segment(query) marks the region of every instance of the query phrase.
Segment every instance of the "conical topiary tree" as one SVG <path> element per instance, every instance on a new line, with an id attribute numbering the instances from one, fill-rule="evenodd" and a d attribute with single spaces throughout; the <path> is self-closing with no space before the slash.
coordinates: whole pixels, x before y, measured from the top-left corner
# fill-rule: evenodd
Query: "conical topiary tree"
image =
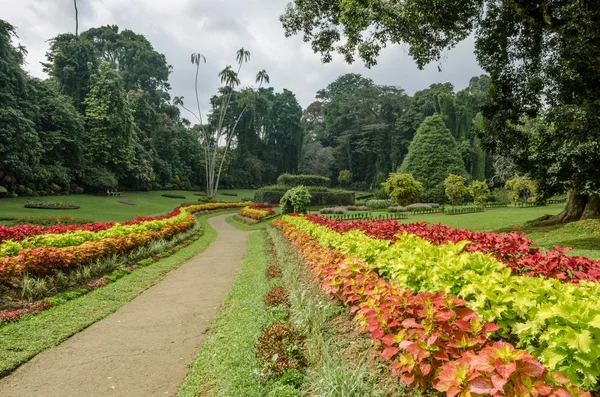
<path id="1" fill-rule="evenodd" d="M 423 202 L 439 202 L 444 200 L 444 181 L 449 174 L 453 174 L 466 177 L 468 176 L 457 144 L 450 131 L 445 125 L 441 115 L 436 114 L 426 118 L 419 127 L 415 136 L 409 147 L 408 153 L 398 172 L 412 174 L 417 180 L 423 183 L 424 192 L 422 198 Z"/>

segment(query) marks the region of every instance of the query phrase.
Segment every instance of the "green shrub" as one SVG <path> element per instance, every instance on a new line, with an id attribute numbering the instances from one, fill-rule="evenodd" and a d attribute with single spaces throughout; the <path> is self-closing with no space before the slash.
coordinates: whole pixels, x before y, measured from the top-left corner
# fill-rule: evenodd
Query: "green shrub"
<path id="1" fill-rule="evenodd" d="M 0 198 L 2 198 L 8 196 L 8 191 L 4 186 L 0 186 Z"/>
<path id="2" fill-rule="evenodd" d="M 473 201 L 475 205 L 480 205 L 486 203 L 490 195 L 490 191 L 488 186 L 485 181 L 473 181 L 470 187 L 470 193 L 473 197 Z"/>
<path id="3" fill-rule="evenodd" d="M 374 197 L 374 193 L 360 193 L 356 195 L 356 200 L 360 200 L 369 199 Z"/>
<path id="4" fill-rule="evenodd" d="M 423 192 L 423 185 L 410 174 L 390 173 L 388 180 L 385 182 L 384 187 L 385 192 L 400 206 L 405 206 L 413 203 L 419 200 Z"/>
<path id="5" fill-rule="evenodd" d="M 453 205 L 459 205 L 463 202 L 465 197 L 469 194 L 469 189 L 465 186 L 466 179 L 460 175 L 450 174 L 444 181 L 444 185 L 446 197 L 448 198 Z"/>
<path id="6" fill-rule="evenodd" d="M 338 177 L 338 183 L 342 186 L 348 186 L 352 181 L 352 177 L 353 177 L 352 173 L 348 170 L 345 169 L 340 171 Z"/>
<path id="7" fill-rule="evenodd" d="M 387 209 L 395 204 L 393 200 L 380 200 L 374 199 L 376 200 L 367 200 L 366 202 L 366 206 L 371 210 L 380 210 Z"/>
<path id="8" fill-rule="evenodd" d="M 325 177 L 318 175 L 307 175 L 303 174 L 299 175 L 283 174 L 278 177 L 277 182 L 279 185 L 283 185 L 288 187 L 305 186 L 313 186 L 328 187 L 331 181 L 330 178 Z"/>
<path id="9" fill-rule="evenodd" d="M 337 189 L 330 189 L 309 187 L 308 189 L 312 197 L 310 205 L 315 206 L 349 205 L 354 205 L 355 201 L 355 194 L 356 193 Z M 268 187 L 259 189 L 255 191 L 253 200 L 252 201 L 256 203 L 260 203 L 279 204 L 287 189 L 276 190 L 272 185 Z"/>
<path id="10" fill-rule="evenodd" d="M 297 213 L 306 213 L 311 202 L 312 197 L 310 193 L 306 187 L 302 186 L 298 186 L 287 191 L 281 199 L 280 203 L 282 207 L 282 214 Z"/>
<path id="11" fill-rule="evenodd" d="M 521 177 L 517 177 L 509 180 L 505 184 L 505 188 L 508 192 L 508 197 L 510 201 L 514 203 L 520 201 L 525 201 L 529 198 L 535 195 L 537 187 L 535 181 L 528 178 Z"/>
<path id="12" fill-rule="evenodd" d="M 390 198 L 388 194 L 386 193 L 385 189 L 382 188 L 380 189 L 375 190 L 373 197 L 378 200 L 387 200 Z"/>
<path id="13" fill-rule="evenodd" d="M 83 180 L 89 191 L 96 192 L 103 192 L 109 189 L 115 188 L 118 184 L 115 174 L 103 167 L 93 168 L 86 171 Z"/>

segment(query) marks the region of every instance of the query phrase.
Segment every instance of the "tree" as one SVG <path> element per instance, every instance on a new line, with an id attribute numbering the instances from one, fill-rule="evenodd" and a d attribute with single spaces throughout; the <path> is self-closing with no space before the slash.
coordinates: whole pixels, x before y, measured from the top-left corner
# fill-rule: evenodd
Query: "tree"
<path id="1" fill-rule="evenodd" d="M 75 18 L 76 25 L 75 32 L 75 36 L 78 37 L 79 26 L 78 13 L 77 0 L 74 0 Z"/>
<path id="2" fill-rule="evenodd" d="M 453 174 L 465 177 L 467 176 L 462 158 L 457 145 L 449 130 L 445 127 L 442 117 L 436 114 L 425 119 L 419 128 L 409 148 L 408 153 L 401 166 L 399 172 L 412 174 L 415 178 L 423 183 L 424 189 L 423 200 L 430 202 L 438 202 L 444 199 L 443 182 L 449 174 Z"/>
<path id="3" fill-rule="evenodd" d="M 298 171 L 303 174 L 318 175 L 329 177 L 331 176 L 331 167 L 334 163 L 333 148 L 329 147 L 323 147 L 320 142 L 312 142 L 303 144 L 302 153 Z"/>
<path id="4" fill-rule="evenodd" d="M 91 81 L 91 77 L 98 69 L 99 63 L 94 45 L 89 40 L 83 39 L 72 34 L 61 34 L 50 40 L 50 50 L 45 54 L 48 62 L 42 63 L 43 70 L 58 82 L 58 88 L 61 93 L 71 97 L 73 104 L 81 113 L 85 112 L 84 100 L 88 94 Z"/>
<path id="5" fill-rule="evenodd" d="M 461 205 L 465 197 L 469 194 L 469 189 L 465 186 L 466 179 L 462 176 L 450 174 L 444 181 L 445 192 L 446 196 L 450 201 L 454 205 Z"/>
<path id="6" fill-rule="evenodd" d="M 30 119 L 31 111 L 28 105 L 28 78 L 21 68 L 24 52 L 11 44 L 12 38 L 16 37 L 15 28 L 7 22 L 0 20 L 0 71 L 0 185 L 4 186 L 13 194 L 17 185 L 32 181 L 38 164 L 41 148 L 34 124 Z"/>
<path id="7" fill-rule="evenodd" d="M 537 187 L 535 181 L 528 178 L 521 177 L 517 177 L 506 181 L 505 188 L 509 194 L 509 200 L 514 203 L 521 201 L 525 201 L 536 194 Z"/>
<path id="8" fill-rule="evenodd" d="M 338 179 L 338 183 L 343 186 L 348 186 L 352 181 L 352 173 L 348 170 L 342 170 L 339 172 Z"/>
<path id="9" fill-rule="evenodd" d="M 221 95 L 220 100 L 210 99 L 214 111 L 209 117 L 209 126 L 201 126 L 203 133 L 203 145 L 205 152 L 205 171 L 207 183 L 207 191 L 211 196 L 216 196 L 223 167 L 226 162 L 228 152 L 234 138 L 236 129 L 245 112 L 254 105 L 256 98 L 256 92 L 260 90 L 263 84 L 271 82 L 269 76 L 264 69 L 258 72 L 255 80 L 259 85 L 257 90 L 245 89 L 240 97 L 239 104 L 242 105 L 237 116 L 231 116 L 230 112 L 232 105 L 231 101 L 236 89 L 240 84 L 239 74 L 244 63 L 249 62 L 251 55 L 249 51 L 242 48 L 236 52 L 236 60 L 239 66 L 236 72 L 230 64 L 217 75 L 224 86 L 220 89 Z M 191 58 L 192 62 L 197 65 L 196 72 L 196 93 L 199 67 L 200 62 L 205 62 L 205 58 L 200 54 L 192 54 Z M 196 95 L 198 107 L 198 120 L 202 125 L 198 96 Z M 183 97 L 177 97 L 177 104 L 183 107 Z M 224 148 L 219 147 L 224 141 Z M 190 110 L 184 107 L 185 110 Z"/>
<path id="10" fill-rule="evenodd" d="M 411 174 L 395 173 L 390 173 L 388 180 L 383 185 L 384 189 L 388 196 L 395 200 L 398 205 L 405 206 L 417 202 L 423 194 L 423 184 L 415 179 Z"/>
<path id="11" fill-rule="evenodd" d="M 127 103 L 122 81 L 116 70 L 112 68 L 110 63 L 104 61 L 100 66 L 99 74 L 93 76 L 91 88 L 89 93 L 85 100 L 86 110 L 85 119 L 87 132 L 86 137 L 86 148 L 88 156 L 92 159 L 95 164 L 105 167 L 119 177 L 123 177 L 134 165 L 136 137 L 134 130 L 135 125 L 132 112 Z"/>
<path id="12" fill-rule="evenodd" d="M 408 45 L 410 54 L 420 68 L 433 61 L 439 61 L 444 51 L 453 47 L 471 34 L 475 35 L 476 55 L 482 68 L 490 75 L 491 85 L 484 115 L 489 121 L 481 138 L 486 148 L 497 154 L 511 158 L 522 173 L 532 172 L 542 197 L 569 191 L 569 202 L 562 213 L 549 219 L 547 223 L 567 222 L 600 215 L 600 180 L 596 176 L 600 155 L 598 144 L 600 140 L 600 70 L 596 67 L 600 62 L 600 9 L 595 2 L 568 0 L 559 2 L 540 0 L 525 1 L 519 0 L 495 1 L 491 0 L 447 1 L 441 8 L 436 0 L 372 2 L 343 1 L 315 2 L 296 0 L 287 9 L 281 20 L 288 36 L 301 32 L 326 62 L 330 61 L 334 50 L 340 51 L 348 63 L 354 61 L 357 52 L 368 66 L 374 65 L 381 49 L 389 42 Z M 536 117 L 541 115 L 545 124 L 554 126 L 534 134 L 528 134 L 520 127 L 524 116 Z M 553 154 L 560 153 L 561 161 L 556 161 Z"/>
<path id="13" fill-rule="evenodd" d="M 480 205 L 486 203 L 491 193 L 488 184 L 484 181 L 473 181 L 469 189 L 470 194 L 473 196 L 475 206 L 476 205 Z"/>

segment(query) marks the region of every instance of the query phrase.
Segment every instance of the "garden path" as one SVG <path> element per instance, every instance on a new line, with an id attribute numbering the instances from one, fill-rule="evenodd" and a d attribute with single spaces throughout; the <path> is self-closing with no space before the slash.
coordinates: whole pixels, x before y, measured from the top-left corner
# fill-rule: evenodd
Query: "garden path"
<path id="1" fill-rule="evenodd" d="M 8 376 L 0 380 L 0 397 L 16 397 L 125 396 L 130 397 L 164 396 L 175 395 L 197 353 L 199 345 L 231 286 L 246 251 L 248 232 L 241 231 L 226 223 L 225 218 L 231 215 L 221 215 L 208 220 L 217 233 L 217 238 L 204 252 L 193 258 L 168 275 L 163 281 L 147 290 L 113 314 L 75 335 L 63 343 L 38 355 Z"/>

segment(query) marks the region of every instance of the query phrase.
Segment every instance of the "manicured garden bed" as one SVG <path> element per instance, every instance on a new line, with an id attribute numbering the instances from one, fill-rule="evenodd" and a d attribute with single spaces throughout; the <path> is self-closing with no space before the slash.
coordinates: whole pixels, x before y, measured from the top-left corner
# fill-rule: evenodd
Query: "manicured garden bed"
<path id="1" fill-rule="evenodd" d="M 543 278 L 512 274 L 508 266 L 494 258 L 475 250 L 463 252 L 467 242 L 434 244 L 410 232 L 399 235 L 398 222 L 380 222 L 379 232 L 392 234 L 393 240 L 366 236 L 378 233 L 377 222 L 356 222 L 343 232 L 335 231 L 336 227 L 345 228 L 344 223 L 313 216 L 307 218 L 287 216 L 274 222 L 291 240 L 322 282 L 325 291 L 352 306 L 360 326 L 381 343 L 383 356 L 390 361 L 392 370 L 413 386 L 432 387 L 452 395 L 461 391 L 498 395 L 499 391 L 520 389 L 548 393 L 568 389 L 571 394 L 582 394 L 573 386 L 567 386 L 569 381 L 588 390 L 597 390 L 598 341 L 594 336 L 600 331 L 600 306 L 590 297 L 599 295 L 599 283 L 582 281 L 578 285 L 561 281 L 548 274 Z M 502 357 L 510 372 L 496 365 L 483 367 L 479 364 L 494 356 Z M 511 342 L 524 347 L 527 352 L 515 349 Z M 461 370 L 468 376 L 460 378 Z M 578 314 L 583 306 L 585 315 Z M 563 372 L 567 377 L 554 372 Z M 426 228 L 422 225 L 415 230 Z"/>

